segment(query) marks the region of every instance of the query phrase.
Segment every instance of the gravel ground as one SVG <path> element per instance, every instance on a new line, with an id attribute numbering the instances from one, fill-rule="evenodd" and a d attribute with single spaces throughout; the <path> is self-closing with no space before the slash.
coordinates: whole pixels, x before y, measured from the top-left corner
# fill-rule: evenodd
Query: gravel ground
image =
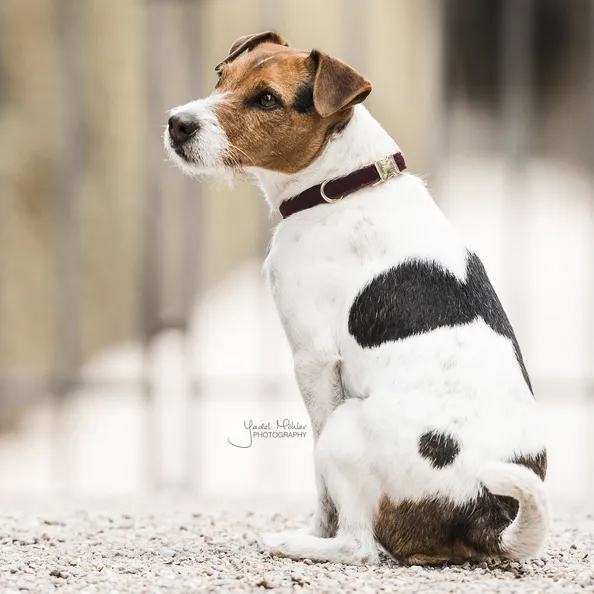
<path id="1" fill-rule="evenodd" d="M 473 592 L 594 592 L 594 515 L 581 514 L 555 521 L 548 553 L 542 558 L 529 562 L 451 566 L 439 568 L 400 567 L 388 561 L 379 566 L 357 567 L 272 558 L 259 548 L 257 536 L 260 532 L 297 528 L 306 524 L 308 518 L 295 512 L 275 515 L 258 512 L 224 513 L 204 513 L 195 508 L 151 511 L 130 505 L 126 511 L 100 511 L 95 507 L 65 509 L 64 503 L 60 510 L 45 513 L 26 511 L 16 512 L 0 511 L 0 590 L 2 594 L 28 592 L 148 593 L 233 592 L 290 592 L 296 590 L 315 592 L 410 592 L 419 593 L 450 592 L 456 593 Z"/>

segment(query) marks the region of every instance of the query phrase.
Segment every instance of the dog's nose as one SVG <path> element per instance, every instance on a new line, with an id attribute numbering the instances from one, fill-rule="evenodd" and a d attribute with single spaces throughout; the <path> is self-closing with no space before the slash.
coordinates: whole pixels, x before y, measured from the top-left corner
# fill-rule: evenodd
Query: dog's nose
<path id="1" fill-rule="evenodd" d="M 168 123 L 169 133 L 175 142 L 182 143 L 186 141 L 191 137 L 196 134 L 200 126 L 199 122 L 194 115 L 186 113 L 180 113 L 170 117 Z"/>

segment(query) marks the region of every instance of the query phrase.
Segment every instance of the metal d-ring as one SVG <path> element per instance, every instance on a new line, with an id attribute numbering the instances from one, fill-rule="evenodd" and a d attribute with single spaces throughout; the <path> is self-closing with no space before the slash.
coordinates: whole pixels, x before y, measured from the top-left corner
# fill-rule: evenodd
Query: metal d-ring
<path id="1" fill-rule="evenodd" d="M 321 184 L 320 189 L 320 193 L 322 197 L 326 202 L 331 204 L 337 202 L 343 198 L 345 196 L 340 196 L 334 199 L 327 196 L 324 191 L 326 184 L 334 180 L 326 180 Z"/>

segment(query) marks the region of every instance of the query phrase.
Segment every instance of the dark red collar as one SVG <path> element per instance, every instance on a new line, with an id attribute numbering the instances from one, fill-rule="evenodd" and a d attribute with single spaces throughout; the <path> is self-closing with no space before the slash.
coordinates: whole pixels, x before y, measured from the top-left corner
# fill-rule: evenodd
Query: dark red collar
<path id="1" fill-rule="evenodd" d="M 380 184 L 398 175 L 407 168 L 402 152 L 397 152 L 340 178 L 325 181 L 321 184 L 314 186 L 287 200 L 282 203 L 279 210 L 283 217 L 286 218 L 300 211 L 305 210 L 324 203 L 334 203 L 359 190 L 366 187 Z"/>

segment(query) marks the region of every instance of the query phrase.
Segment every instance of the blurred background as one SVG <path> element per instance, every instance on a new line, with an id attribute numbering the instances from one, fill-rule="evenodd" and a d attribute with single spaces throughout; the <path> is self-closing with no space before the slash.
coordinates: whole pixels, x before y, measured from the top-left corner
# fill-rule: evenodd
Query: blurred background
<path id="1" fill-rule="evenodd" d="M 593 0 L 190 0 L 0 0 L 0 497 L 96 496 L 105 497 L 181 493 L 203 500 L 236 502 L 273 497 L 312 497 L 311 432 L 304 438 L 255 440 L 251 448 L 236 448 L 227 442 L 246 443 L 245 421 L 310 423 L 293 380 L 291 357 L 260 271 L 274 222 L 257 190 L 241 177 L 232 189 L 190 180 L 166 162 L 160 139 L 169 108 L 210 93 L 215 83 L 214 68 L 238 36 L 274 28 L 300 49 L 319 48 L 348 62 L 374 82 L 367 106 L 404 149 L 410 170 L 426 179 L 439 205 L 483 259 L 516 330 L 549 433 L 549 478 L 554 501 L 561 506 L 588 506 L 594 486 L 594 6 Z"/>

